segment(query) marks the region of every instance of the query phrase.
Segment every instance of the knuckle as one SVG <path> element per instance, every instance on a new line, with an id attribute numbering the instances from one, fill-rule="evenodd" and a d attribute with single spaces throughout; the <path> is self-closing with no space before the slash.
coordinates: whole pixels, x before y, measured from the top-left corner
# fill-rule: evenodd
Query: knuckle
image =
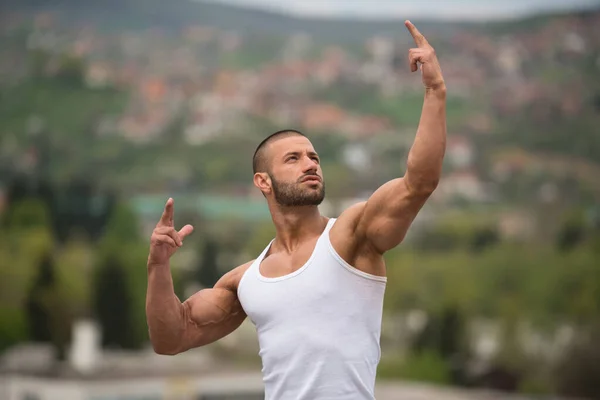
<path id="1" fill-rule="evenodd" d="M 163 226 L 157 229 L 157 233 L 161 234 L 162 235 L 169 235 L 173 228 L 168 226 Z"/>
<path id="2" fill-rule="evenodd" d="M 170 237 L 165 235 L 152 235 L 151 240 L 151 246 L 154 247 L 162 247 L 166 246 L 171 247 L 177 247 L 177 245 L 175 241 Z"/>

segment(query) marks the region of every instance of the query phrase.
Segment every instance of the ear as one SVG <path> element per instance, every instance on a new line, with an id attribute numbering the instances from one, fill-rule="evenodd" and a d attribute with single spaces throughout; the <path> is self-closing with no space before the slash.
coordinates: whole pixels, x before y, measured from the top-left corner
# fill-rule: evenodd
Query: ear
<path id="1" fill-rule="evenodd" d="M 271 192 L 272 188 L 271 184 L 271 180 L 268 174 L 266 173 L 256 173 L 254 176 L 253 180 L 254 184 L 263 194 L 267 194 Z"/>

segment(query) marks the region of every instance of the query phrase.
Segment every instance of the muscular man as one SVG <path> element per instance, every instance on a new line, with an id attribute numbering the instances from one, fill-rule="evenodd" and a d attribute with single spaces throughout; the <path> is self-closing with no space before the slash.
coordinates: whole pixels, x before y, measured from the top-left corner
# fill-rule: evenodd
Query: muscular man
<path id="1" fill-rule="evenodd" d="M 248 317 L 257 328 L 266 400 L 374 399 L 376 371 L 380 358 L 380 336 L 386 273 L 383 254 L 401 242 L 415 217 L 435 188 L 440 178 L 446 138 L 445 104 L 446 90 L 441 70 L 433 49 L 414 25 L 407 21 L 406 25 L 418 47 L 409 50 L 409 63 L 412 72 L 420 69 L 425 90 L 422 113 L 415 140 L 408 157 L 406 174 L 383 185 L 365 202 L 350 207 L 335 219 L 322 216 L 317 208 L 324 198 L 324 182 L 318 154 L 304 134 L 291 130 L 280 131 L 266 138 L 258 147 L 254 156 L 254 184 L 265 196 L 276 230 L 276 236 L 257 258 L 226 273 L 213 288 L 201 290 L 182 303 L 174 293 L 168 260 L 193 229 L 189 224 L 177 231 L 173 225 L 173 199 L 168 199 L 163 214 L 152 235 L 148 263 L 147 318 L 151 340 L 156 353 L 172 355 L 213 342 L 231 333 Z"/>

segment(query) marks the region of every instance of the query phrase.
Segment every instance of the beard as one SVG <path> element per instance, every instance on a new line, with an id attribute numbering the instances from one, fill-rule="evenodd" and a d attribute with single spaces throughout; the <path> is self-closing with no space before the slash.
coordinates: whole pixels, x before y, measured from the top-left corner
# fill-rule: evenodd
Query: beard
<path id="1" fill-rule="evenodd" d="M 273 191 L 276 202 L 280 205 L 289 207 L 310 206 L 317 206 L 321 204 L 325 196 L 325 186 L 322 180 L 319 188 L 315 189 L 299 182 L 292 183 L 280 181 L 278 181 L 270 174 L 273 187 Z"/>

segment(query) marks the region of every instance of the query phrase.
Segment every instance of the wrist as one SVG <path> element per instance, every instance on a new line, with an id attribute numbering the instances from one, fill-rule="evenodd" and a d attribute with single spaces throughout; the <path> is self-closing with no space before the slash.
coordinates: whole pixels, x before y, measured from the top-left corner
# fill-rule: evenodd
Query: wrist
<path id="1" fill-rule="evenodd" d="M 149 270 L 154 269 L 158 269 L 169 268 L 169 262 L 152 260 L 151 258 L 148 258 L 147 263 L 147 267 Z"/>
<path id="2" fill-rule="evenodd" d="M 439 83 L 428 87 L 427 86 L 425 91 L 427 95 L 431 95 L 440 98 L 445 98 L 446 96 L 446 88 L 445 81 L 444 83 L 443 81 Z"/>

